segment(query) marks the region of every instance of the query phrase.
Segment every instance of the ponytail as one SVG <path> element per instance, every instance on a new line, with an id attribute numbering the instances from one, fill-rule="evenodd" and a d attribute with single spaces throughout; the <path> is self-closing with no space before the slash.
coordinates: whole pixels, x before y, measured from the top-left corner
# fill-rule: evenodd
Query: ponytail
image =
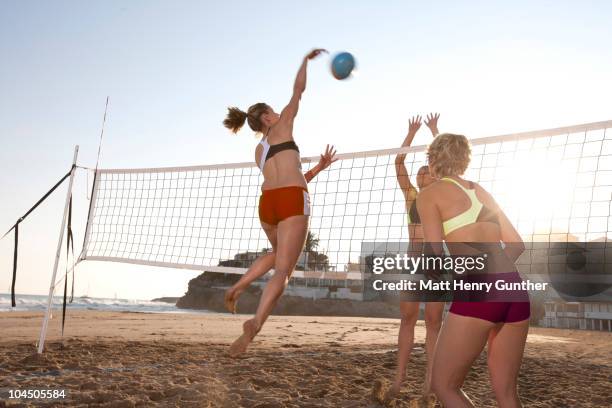
<path id="1" fill-rule="evenodd" d="M 249 127 L 256 132 L 261 132 L 264 126 L 260 118 L 266 112 L 271 109 L 267 104 L 260 102 L 249 107 L 248 113 L 243 111 L 236 107 L 229 107 L 227 116 L 223 122 L 224 126 L 229 129 L 234 133 L 237 133 L 244 125 L 248 120 Z"/>
<path id="2" fill-rule="evenodd" d="M 223 122 L 223 125 L 234 133 L 237 133 L 243 126 L 247 120 L 248 114 L 236 107 L 229 107 L 227 115 Z"/>

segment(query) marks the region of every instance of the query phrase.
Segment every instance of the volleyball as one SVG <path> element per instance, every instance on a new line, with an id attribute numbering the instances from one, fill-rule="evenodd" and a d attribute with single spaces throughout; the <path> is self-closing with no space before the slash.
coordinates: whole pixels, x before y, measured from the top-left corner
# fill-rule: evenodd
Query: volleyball
<path id="1" fill-rule="evenodd" d="M 331 66 L 331 70 L 334 77 L 339 80 L 344 80 L 350 76 L 355 66 L 355 60 L 352 54 L 348 52 L 340 52 L 333 58 Z"/>

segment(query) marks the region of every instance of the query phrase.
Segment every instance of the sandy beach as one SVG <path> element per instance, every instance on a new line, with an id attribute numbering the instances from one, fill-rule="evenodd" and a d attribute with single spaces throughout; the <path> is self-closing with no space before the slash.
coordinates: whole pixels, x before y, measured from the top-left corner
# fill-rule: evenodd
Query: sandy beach
<path id="1" fill-rule="evenodd" d="M 127 407 L 139 406 L 182 407 L 380 407 L 377 383 L 387 387 L 395 369 L 398 319 L 272 316 L 244 358 L 232 359 L 227 356 L 228 345 L 240 332 L 245 315 L 203 314 L 157 314 L 80 311 L 69 312 L 64 337 L 60 336 L 60 314 L 51 322 L 46 352 L 42 357 L 36 356 L 34 346 L 39 333 L 42 314 L 33 312 L 3 313 L 0 318 L 0 407 L 51 406 L 84 406 Z M 531 328 L 520 378 L 520 393 L 525 407 L 600 407 L 612 405 L 612 333 Z M 389 405 L 398 407 L 428 406 L 419 397 L 425 365 L 423 322 L 419 321 L 409 374 L 401 396 Z M 465 390 L 478 406 L 495 406 L 483 354 L 467 378 Z M 17 400 L 9 398 L 9 390 L 64 389 L 68 396 L 62 400 Z"/>

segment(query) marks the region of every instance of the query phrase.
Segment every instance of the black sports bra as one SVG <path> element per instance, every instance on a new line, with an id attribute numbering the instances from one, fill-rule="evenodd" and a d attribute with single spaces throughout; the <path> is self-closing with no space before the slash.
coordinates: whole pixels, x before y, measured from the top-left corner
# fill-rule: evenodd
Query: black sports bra
<path id="1" fill-rule="evenodd" d="M 408 214 L 408 224 L 421 224 L 420 216 L 417 209 L 416 202 L 416 198 L 412 203 L 409 209 Z"/>
<path id="2" fill-rule="evenodd" d="M 299 149 L 297 145 L 294 141 L 288 141 L 286 142 L 281 143 L 273 145 L 272 146 L 271 144 L 266 156 L 266 161 L 278 153 L 285 150 L 294 150 L 298 152 L 299 154 Z"/>
<path id="3" fill-rule="evenodd" d="M 277 144 L 271 145 L 267 142 L 267 136 L 260 143 L 263 147 L 262 155 L 260 159 L 259 166 L 262 172 L 266 161 L 278 153 L 285 150 L 296 150 L 299 154 L 299 149 L 297 145 L 293 140 Z"/>

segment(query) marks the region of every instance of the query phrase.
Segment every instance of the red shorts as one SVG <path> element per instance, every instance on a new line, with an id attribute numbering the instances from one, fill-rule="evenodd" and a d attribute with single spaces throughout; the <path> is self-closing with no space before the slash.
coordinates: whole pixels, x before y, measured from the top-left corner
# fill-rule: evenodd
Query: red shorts
<path id="1" fill-rule="evenodd" d="M 310 199 L 308 191 L 305 188 L 296 186 L 290 186 L 275 189 L 263 190 L 259 203 L 259 217 L 262 222 L 271 225 L 276 225 L 281 221 L 292 216 L 301 215 L 310 215 Z"/>

